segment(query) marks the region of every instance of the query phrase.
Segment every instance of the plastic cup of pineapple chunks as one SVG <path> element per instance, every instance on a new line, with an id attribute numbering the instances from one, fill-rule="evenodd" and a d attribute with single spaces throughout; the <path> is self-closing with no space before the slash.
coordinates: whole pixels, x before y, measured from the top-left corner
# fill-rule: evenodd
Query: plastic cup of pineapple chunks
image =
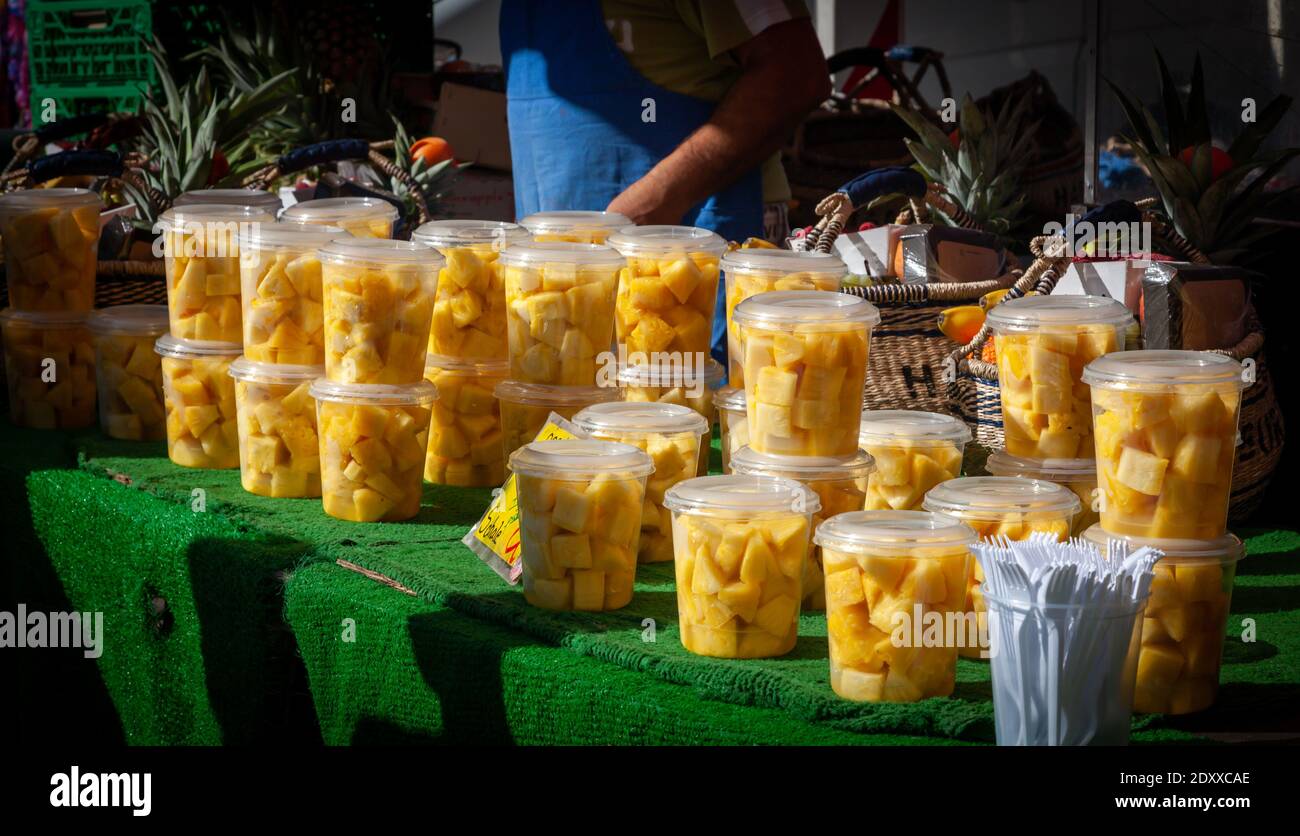
<path id="1" fill-rule="evenodd" d="M 166 435 L 161 360 L 154 349 L 155 341 L 168 330 L 168 313 L 166 305 L 123 305 L 97 310 L 87 320 L 95 351 L 95 372 L 100 429 L 108 437 L 126 440 L 164 441 Z"/>
<path id="2" fill-rule="evenodd" d="M 981 540 L 1003 537 L 1011 541 L 1022 541 L 1039 532 L 1051 533 L 1061 542 L 1070 536 L 1073 521 L 1080 513 L 1082 505 L 1073 491 L 1053 482 L 1015 477 L 985 476 L 981 477 L 963 477 L 942 482 L 926 493 L 923 504 L 924 510 L 943 514 L 958 520 L 973 529 Z M 981 645 L 987 634 L 987 610 L 982 593 L 983 573 L 977 561 L 971 560 L 967 582 L 968 595 L 966 611 L 976 613 Z M 974 642 L 969 642 L 960 649 L 960 656 L 981 658 L 981 647 Z"/>
<path id="3" fill-rule="evenodd" d="M 698 365 L 658 364 L 630 365 L 619 370 L 617 380 L 624 400 L 628 402 L 674 404 L 691 408 L 704 417 L 711 429 L 717 421 L 717 411 L 713 403 L 713 396 L 725 373 L 721 364 L 709 357 L 702 369 Z M 707 475 L 709 466 L 710 438 L 706 435 L 700 447 L 696 476 Z"/>
<path id="4" fill-rule="evenodd" d="M 95 404 L 96 392 L 94 348 L 85 312 L 27 312 L 8 308 L 0 313 L 0 329 L 3 335 L 5 371 L 8 389 L 10 421 L 18 426 L 39 429 L 77 429 L 92 426 L 96 420 Z"/>
<path id="5" fill-rule="evenodd" d="M 310 393 L 310 384 L 324 373 L 321 365 L 294 365 L 261 363 L 242 357 L 230 364 L 229 375 L 234 378 L 241 476 L 241 484 L 246 491 L 257 495 L 276 498 L 304 498 L 321 496 L 321 479 L 315 403 Z"/>
<path id="6" fill-rule="evenodd" d="M 281 222 L 288 224 L 327 226 L 342 228 L 355 238 L 392 239 L 394 226 L 400 214 L 397 208 L 387 201 L 376 198 L 362 197 L 342 197 L 310 200 L 297 203 L 285 209 L 281 215 Z"/>
<path id="7" fill-rule="evenodd" d="M 512 379 L 546 385 L 589 386 L 597 383 L 597 355 L 611 347 L 617 278 L 624 261 L 615 249 L 601 245 L 554 241 L 516 245 L 503 252 L 498 260 L 504 269 L 508 343 Z"/>
<path id="8" fill-rule="evenodd" d="M 17 310 L 40 311 L 89 311 L 94 307 L 98 244 L 100 235 L 100 213 L 105 205 L 96 193 L 87 189 L 51 188 L 11 192 L 0 196 L 0 237 L 3 241 L 4 257 L 10 304 Z"/>
<path id="9" fill-rule="evenodd" d="M 1037 479 L 1055 483 L 1070 489 L 1080 500 L 1081 510 L 1074 519 L 1071 528 L 1071 536 L 1077 536 L 1099 521 L 1100 503 L 1095 459 L 1055 459 L 1043 460 L 1015 457 L 1003 450 L 991 452 L 986 462 L 986 468 L 991 475 Z"/>
<path id="10" fill-rule="evenodd" d="M 1097 357 L 1123 349 L 1126 331 L 1135 320 L 1123 303 L 1108 297 L 1068 295 L 1038 295 L 1000 303 L 989 311 L 987 320 L 996 348 L 1006 452 L 1023 458 L 1046 459 L 1092 458 L 1094 454 L 1089 386 L 1081 381 L 1084 367 Z"/>
<path id="11" fill-rule="evenodd" d="M 946 625 L 960 623 L 957 616 L 964 612 L 970 547 L 977 537 L 969 527 L 942 515 L 917 511 L 858 511 L 834 516 L 818 527 L 814 540 L 823 552 L 831 685 L 837 695 L 853 701 L 913 702 L 924 698 L 949 696 L 954 688 L 957 651 L 962 641 Z M 939 642 L 913 640 L 923 636 L 922 625 L 913 621 L 935 613 L 945 626 Z M 900 624 L 907 625 L 900 642 L 894 639 Z"/>
<path id="12" fill-rule="evenodd" d="M 1106 555 L 1110 539 L 1126 540 L 1130 551 L 1148 545 L 1165 553 L 1156 565 L 1143 618 L 1133 710 L 1142 713 L 1187 714 L 1208 709 L 1216 699 L 1225 635 L 1237 563 L 1244 555 L 1243 541 L 1231 534 L 1210 540 L 1150 539 L 1117 537 L 1096 524 L 1082 536 Z"/>
<path id="13" fill-rule="evenodd" d="M 1241 401 L 1243 366 L 1228 356 L 1196 351 L 1146 350 L 1112 353 L 1089 364 L 1082 379 L 1092 387 L 1093 424 L 1101 501 L 1100 522 L 1108 532 L 1136 537 L 1212 540 L 1225 535 Z"/>
<path id="14" fill-rule="evenodd" d="M 240 265 L 244 354 L 252 361 L 288 365 L 320 365 L 324 363 L 324 328 L 322 270 L 317 250 L 334 240 L 352 237 L 341 228 L 269 224 L 256 227 L 240 238 Z"/>
<path id="15" fill-rule="evenodd" d="M 748 447 L 742 447 L 731 456 L 730 465 L 734 474 L 779 477 L 797 481 L 816 493 L 820 501 L 820 511 L 813 516 L 813 531 L 824 521 L 840 514 L 863 510 L 869 477 L 876 467 L 872 457 L 861 450 L 849 456 L 830 457 L 789 456 L 759 453 Z M 806 610 L 822 610 L 826 607 L 821 548 L 814 546 L 809 548 L 802 581 L 802 608 Z"/>
<path id="16" fill-rule="evenodd" d="M 414 231 L 410 240 L 436 249 L 446 258 L 446 266 L 441 269 L 436 292 L 428 352 L 440 356 L 478 360 L 505 360 L 508 356 L 504 278 L 497 257 L 507 246 L 531 239 L 528 231 L 519 225 L 503 222 L 467 220 L 442 220 L 425 223 Z"/>
<path id="17" fill-rule="evenodd" d="M 571 419 L 584 408 L 593 404 L 619 400 L 618 389 L 591 386 L 585 387 L 561 387 L 537 385 L 508 379 L 498 383 L 494 391 L 500 406 L 504 453 L 507 467 L 513 452 L 533 441 L 546 424 L 548 417 L 552 412 L 566 419 Z"/>
<path id="18" fill-rule="evenodd" d="M 714 394 L 713 402 L 717 410 L 720 430 L 721 469 L 723 474 L 732 473 L 730 459 L 739 449 L 748 446 L 749 438 L 745 390 L 728 387 L 717 390 Z"/>
<path id="19" fill-rule="evenodd" d="M 699 453 L 710 426 L 703 416 L 686 406 L 653 403 L 611 402 L 586 407 L 574 416 L 573 423 L 591 438 L 621 442 L 645 451 L 654 465 L 653 475 L 647 478 L 636 560 L 640 563 L 670 562 L 673 558 L 671 515 L 663 506 L 665 492 L 680 481 L 697 476 Z"/>
<path id="20" fill-rule="evenodd" d="M 308 393 L 316 400 L 323 509 L 332 517 L 353 522 L 402 521 L 419 514 L 432 404 L 438 397 L 437 387 L 425 380 L 406 385 L 347 384 L 319 378 L 312 383 Z"/>
<path id="21" fill-rule="evenodd" d="M 748 298 L 735 309 L 734 318 L 744 350 L 744 374 L 750 446 L 758 452 L 791 455 L 848 455 L 857 451 L 871 329 L 880 321 L 880 312 L 865 299 L 847 294 L 812 291 L 775 291 Z"/>
<path id="22" fill-rule="evenodd" d="M 233 379 L 229 375 L 230 364 L 240 357 L 242 349 L 238 343 L 186 340 L 167 333 L 156 341 L 154 351 L 161 356 L 169 460 L 180 466 L 205 469 L 231 469 L 239 466 L 239 437 Z"/>
<path id="23" fill-rule="evenodd" d="M 611 234 L 633 223 L 623 213 L 599 211 L 565 210 L 534 213 L 520 220 L 519 224 L 527 229 L 538 242 L 556 241 L 597 244 L 603 244 Z"/>
<path id="24" fill-rule="evenodd" d="M 921 510 L 926 493 L 936 485 L 960 475 L 965 447 L 972 437 L 969 427 L 960 419 L 945 414 L 906 410 L 866 410 L 861 413 L 859 445 L 875 459 L 876 468 L 868 480 L 865 510 Z"/>
<path id="25" fill-rule="evenodd" d="M 761 476 L 728 475 L 699 477 L 681 482 L 668 491 L 664 504 L 672 512 L 676 582 L 681 642 L 688 651 L 699 655 L 726 658 L 757 658 L 781 656 L 793 649 L 797 640 L 803 574 L 810 543 L 813 516 L 821 509 L 818 496 L 795 480 Z"/>
<path id="26" fill-rule="evenodd" d="M 210 342 L 240 343 L 243 338 L 239 239 L 257 227 L 275 223 L 274 213 L 254 207 L 219 204 L 193 204 L 185 206 L 175 206 L 162 214 L 155 228 L 162 235 L 171 334 L 182 339 Z"/>
<path id="27" fill-rule="evenodd" d="M 743 345 L 734 317 L 736 307 L 743 301 L 757 294 L 774 291 L 813 290 L 838 292 L 848 270 L 843 261 L 836 255 L 814 252 L 802 252 L 765 248 L 730 250 L 719 262 L 724 277 L 728 352 L 729 386 L 744 388 Z"/>
<path id="28" fill-rule="evenodd" d="M 505 461 L 500 404 L 493 391 L 509 374 L 506 360 L 469 360 L 458 358 L 428 355 L 424 376 L 438 388 L 439 399 L 433 404 L 424 477 L 427 482 L 457 486 L 486 487 L 501 485 L 505 478 Z"/>
<path id="29" fill-rule="evenodd" d="M 694 362 L 694 356 L 707 357 L 710 349 L 719 274 L 719 260 L 728 243 L 710 230 L 686 226 L 656 225 L 626 227 L 608 238 L 606 242 L 626 258 L 626 266 L 621 270 L 615 309 L 615 327 L 618 346 L 627 353 L 630 363 L 652 362 L 656 355 L 668 353 L 686 362 Z"/>
<path id="30" fill-rule="evenodd" d="M 649 456 L 638 448 L 617 442 L 575 439 L 530 442 L 512 455 L 509 464 L 517 480 L 524 593 L 527 603 L 547 610 L 613 611 L 629 604 L 632 596 L 646 479 L 654 469 Z"/>
<path id="31" fill-rule="evenodd" d="M 422 381 L 438 274 L 446 260 L 432 248 L 411 242 L 357 238 L 335 240 L 316 251 L 321 264 L 324 302 L 325 357 L 326 378 L 339 383 L 405 385 Z"/>
<path id="32" fill-rule="evenodd" d="M 269 191 L 250 189 L 224 188 L 226 189 L 203 189 L 184 192 L 173 201 L 172 206 L 181 206 L 205 204 L 216 204 L 246 206 L 264 210 L 273 214 L 278 214 L 284 206 L 278 194 Z"/>

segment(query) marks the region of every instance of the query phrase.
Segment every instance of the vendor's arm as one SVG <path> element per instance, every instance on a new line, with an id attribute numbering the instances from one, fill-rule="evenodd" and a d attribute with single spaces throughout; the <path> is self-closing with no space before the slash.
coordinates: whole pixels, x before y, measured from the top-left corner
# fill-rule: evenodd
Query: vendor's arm
<path id="1" fill-rule="evenodd" d="M 612 201 L 607 209 L 624 213 L 639 224 L 678 224 L 687 210 L 714 193 L 724 189 L 778 150 L 791 130 L 830 94 L 830 82 L 824 56 L 811 23 L 805 18 L 774 24 L 733 51 L 743 71 L 708 121 L 651 170 Z"/>

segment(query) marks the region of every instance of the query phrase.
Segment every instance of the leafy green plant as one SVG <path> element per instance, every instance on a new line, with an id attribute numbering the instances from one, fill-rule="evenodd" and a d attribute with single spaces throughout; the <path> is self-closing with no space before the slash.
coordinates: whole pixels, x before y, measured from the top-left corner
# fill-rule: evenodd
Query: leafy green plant
<path id="1" fill-rule="evenodd" d="M 397 166 L 409 173 L 418 185 L 431 212 L 436 213 L 438 204 L 454 185 L 458 172 L 471 163 L 459 163 L 449 159 L 430 166 L 421 159 L 412 160 L 411 151 L 413 140 L 400 121 L 393 116 L 394 134 L 393 149 Z M 395 177 L 389 177 L 388 189 L 402 199 L 406 205 L 408 217 L 415 215 L 415 201 L 404 183 Z"/>

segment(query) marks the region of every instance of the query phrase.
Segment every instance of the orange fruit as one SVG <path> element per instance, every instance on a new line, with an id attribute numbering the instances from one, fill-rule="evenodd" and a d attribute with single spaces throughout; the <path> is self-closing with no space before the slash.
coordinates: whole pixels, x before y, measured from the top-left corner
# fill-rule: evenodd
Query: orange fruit
<path id="1" fill-rule="evenodd" d="M 441 137 L 426 137 L 419 140 L 412 145 L 410 153 L 412 161 L 423 160 L 427 166 L 432 166 L 444 161 L 453 159 L 453 151 L 449 143 Z"/>

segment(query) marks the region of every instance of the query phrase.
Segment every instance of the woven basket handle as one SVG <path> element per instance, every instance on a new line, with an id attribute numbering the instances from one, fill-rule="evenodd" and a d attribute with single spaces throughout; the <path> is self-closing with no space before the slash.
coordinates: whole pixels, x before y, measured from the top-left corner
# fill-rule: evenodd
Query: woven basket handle
<path id="1" fill-rule="evenodd" d="M 28 168 L 28 178 L 32 184 L 42 183 L 58 177 L 86 175 L 100 177 L 120 177 L 124 169 L 123 159 L 118 153 L 108 151 L 78 150 L 58 153 L 35 160 Z"/>

